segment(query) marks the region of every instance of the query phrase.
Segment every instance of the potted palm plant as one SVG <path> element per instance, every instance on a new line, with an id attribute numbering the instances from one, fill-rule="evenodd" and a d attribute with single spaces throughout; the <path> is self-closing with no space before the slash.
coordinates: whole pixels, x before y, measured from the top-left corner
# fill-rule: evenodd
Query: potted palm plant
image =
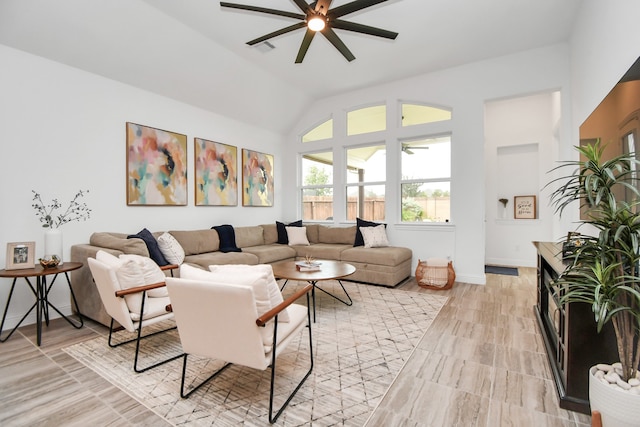
<path id="1" fill-rule="evenodd" d="M 570 174 L 553 180 L 549 185 L 560 184 L 551 194 L 551 203 L 559 215 L 574 202 L 580 203 L 584 219 L 580 220 L 580 233 L 569 233 L 567 246 L 571 248 L 567 257 L 568 266 L 553 285 L 561 303 L 583 302 L 591 305 L 598 331 L 611 321 L 615 333 L 620 364 L 613 369 L 609 366 L 606 381 L 600 373 L 596 379 L 596 367 L 590 369 L 589 389 L 591 409 L 601 411 L 605 425 L 640 425 L 640 388 L 636 389 L 640 359 L 640 192 L 637 185 L 640 167 L 634 153 L 620 155 L 610 159 L 604 159 L 605 147 L 598 141 L 592 144 L 576 147 L 582 156 L 581 160 L 564 162 L 553 170 L 571 168 Z M 605 413 L 613 400 L 636 411 L 630 420 L 623 419 L 618 408 L 612 416 Z M 602 404 L 597 401 L 601 394 L 599 386 L 608 388 L 603 393 L 614 393 L 607 403 Z M 621 381 L 612 388 L 603 383 L 618 383 L 617 375 Z M 633 400 L 624 404 L 627 395 Z M 615 417 L 621 423 L 615 424 Z"/>

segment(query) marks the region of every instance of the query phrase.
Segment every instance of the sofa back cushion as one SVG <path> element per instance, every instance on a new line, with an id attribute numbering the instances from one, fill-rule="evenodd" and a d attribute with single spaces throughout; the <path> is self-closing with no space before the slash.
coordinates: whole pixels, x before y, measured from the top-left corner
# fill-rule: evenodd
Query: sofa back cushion
<path id="1" fill-rule="evenodd" d="M 309 243 L 313 244 L 315 243 L 319 243 L 319 229 L 320 225 L 318 224 L 306 224 L 307 234 L 307 238 L 309 242 Z"/>
<path id="2" fill-rule="evenodd" d="M 277 232 L 277 228 L 275 224 L 262 224 L 261 226 L 263 229 L 263 234 L 264 244 L 266 245 L 273 244 L 277 243 L 278 236 Z"/>
<path id="3" fill-rule="evenodd" d="M 218 251 L 219 247 L 219 236 L 216 230 L 212 229 L 205 229 L 201 230 L 175 231 L 170 231 L 170 233 L 178 242 L 183 249 L 186 256 Z"/>
<path id="4" fill-rule="evenodd" d="M 142 239 L 127 239 L 127 234 L 120 233 L 96 232 L 90 236 L 90 244 L 94 246 L 121 251 L 122 253 L 129 254 L 134 254 L 142 256 L 149 257 L 149 253 L 146 245 Z"/>
<path id="5" fill-rule="evenodd" d="M 235 235 L 236 245 L 240 248 L 263 245 L 264 244 L 263 229 L 261 226 L 244 226 L 242 227 L 234 227 Z"/>
<path id="6" fill-rule="evenodd" d="M 319 225 L 318 233 L 318 237 L 319 243 L 342 244 L 353 244 L 355 238 L 356 232 L 356 226 L 344 227 L 330 227 Z"/>

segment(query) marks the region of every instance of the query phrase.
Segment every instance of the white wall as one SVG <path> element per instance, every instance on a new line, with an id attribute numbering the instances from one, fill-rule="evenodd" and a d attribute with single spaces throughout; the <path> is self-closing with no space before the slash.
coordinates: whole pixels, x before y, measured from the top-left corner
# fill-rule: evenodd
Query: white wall
<path id="1" fill-rule="evenodd" d="M 546 172 L 554 168 L 553 146 L 557 145 L 554 134 L 557 119 L 554 115 L 554 92 L 550 92 L 502 100 L 489 101 L 485 108 L 486 224 L 486 252 L 485 256 L 487 264 L 535 267 L 537 259 L 532 240 L 546 241 L 557 239 L 552 234 L 552 219 L 553 213 L 547 202 L 549 192 L 543 189 L 549 177 Z M 535 195 L 537 203 L 537 219 L 514 219 L 514 195 Z M 506 210 L 498 199 L 505 197 L 508 201 Z"/>
<path id="2" fill-rule="evenodd" d="M 392 244 L 411 247 L 414 253 L 414 269 L 418 259 L 433 256 L 452 256 L 458 280 L 481 284 L 485 282 L 484 270 L 485 256 L 485 204 L 486 196 L 484 153 L 484 105 L 487 100 L 558 90 L 563 98 L 569 99 L 569 50 L 567 44 L 549 47 L 484 61 L 353 92 L 319 101 L 305 112 L 289 136 L 288 163 L 293 165 L 298 151 L 326 148 L 326 142 L 299 144 L 299 135 L 330 114 L 335 118 L 344 116 L 346 110 L 361 105 L 386 102 L 388 110 L 396 108 L 399 100 L 425 102 L 453 108 L 452 131 L 452 220 L 449 225 L 416 226 L 399 224 L 399 210 L 387 209 L 388 232 Z M 285 192 L 296 195 L 296 169 L 292 167 L 283 172 L 287 175 Z M 387 195 L 397 194 L 398 177 L 389 171 L 387 175 Z M 405 134 L 406 129 L 388 133 L 383 136 L 389 147 Z M 286 198 L 287 212 L 299 211 L 299 198 Z M 568 101 L 561 106 L 565 110 L 561 115 L 568 124 Z M 547 232 L 531 235 L 531 240 L 540 240 L 547 237 Z M 336 146 L 351 144 L 349 138 L 337 139 Z M 535 263 L 535 254 L 528 254 L 526 262 Z M 362 140 L 361 136 L 352 139 L 358 142 Z M 378 134 L 371 138 L 381 138 Z"/>
<path id="3" fill-rule="evenodd" d="M 39 191 L 45 199 L 58 198 L 66 205 L 79 189 L 90 189 L 85 200 L 93 211 L 90 221 L 63 225 L 65 259 L 69 259 L 70 247 L 77 243 L 87 243 L 93 231 L 139 232 L 144 226 L 153 231 L 172 229 L 198 229 L 226 223 L 241 225 L 272 222 L 282 217 L 283 203 L 282 170 L 284 166 L 282 136 L 92 74 L 0 45 L 0 130 L 3 158 L 0 192 L 2 211 L 0 226 L 0 247 L 4 252 L 7 242 L 36 241 L 36 257 L 43 256 L 44 233 L 32 207 L 32 190 Z M 275 154 L 275 202 L 272 208 L 242 207 L 240 202 L 238 207 L 194 207 L 193 140 L 195 136 L 236 146 L 255 150 Z M 126 205 L 125 125 L 128 121 L 186 134 L 188 138 L 188 207 L 130 207 Z M 33 302 L 33 296 L 21 279 L 12 300 L 7 321 L 8 326 L 15 324 Z M 58 278 L 49 299 L 64 312 L 69 312 L 69 296 L 63 278 Z M 9 279 L 0 279 L 0 309 L 5 307 L 11 283 Z"/>

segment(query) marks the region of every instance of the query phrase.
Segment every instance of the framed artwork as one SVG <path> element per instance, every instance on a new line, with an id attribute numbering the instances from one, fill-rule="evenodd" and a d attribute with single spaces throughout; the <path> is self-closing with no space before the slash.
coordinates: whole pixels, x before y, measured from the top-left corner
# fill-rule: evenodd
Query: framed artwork
<path id="1" fill-rule="evenodd" d="M 274 198 L 274 167 L 274 159 L 272 155 L 246 149 L 242 149 L 242 194 L 243 206 L 273 206 Z"/>
<path id="2" fill-rule="evenodd" d="M 536 219 L 536 195 L 529 195 L 525 196 L 514 196 L 514 219 Z"/>
<path id="3" fill-rule="evenodd" d="M 5 269 L 8 270 L 27 269 L 35 267 L 35 242 L 15 242 L 11 243 L 7 243 L 6 265 Z"/>
<path id="4" fill-rule="evenodd" d="M 237 206 L 238 202 L 237 173 L 237 147 L 194 137 L 195 173 L 195 206 Z"/>
<path id="5" fill-rule="evenodd" d="M 127 122 L 126 129 L 127 153 L 126 157 L 127 169 L 127 205 L 164 206 L 183 206 L 187 204 L 187 136 L 181 134 Z"/>

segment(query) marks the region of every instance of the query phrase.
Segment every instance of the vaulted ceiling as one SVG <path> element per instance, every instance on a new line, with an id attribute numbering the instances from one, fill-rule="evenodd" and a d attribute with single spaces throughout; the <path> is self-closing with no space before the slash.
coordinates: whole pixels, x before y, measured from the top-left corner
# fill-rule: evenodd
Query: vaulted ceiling
<path id="1" fill-rule="evenodd" d="M 0 0 L 0 44 L 15 48 L 246 122 L 279 132 L 288 131 L 301 111 L 315 100 L 352 90 L 476 61 L 567 41 L 582 0 L 390 0 L 346 16 L 345 20 L 398 32 L 396 41 L 339 30 L 335 31 L 357 58 L 350 63 L 323 37 L 315 37 L 302 64 L 294 63 L 305 30 L 297 30 L 270 40 L 273 49 L 263 44 L 251 47 L 245 42 L 297 22 L 287 18 L 251 12 L 222 8 L 217 0 Z M 232 2 L 301 13 L 292 0 L 236 0 Z M 333 0 L 333 8 L 351 0 Z"/>

